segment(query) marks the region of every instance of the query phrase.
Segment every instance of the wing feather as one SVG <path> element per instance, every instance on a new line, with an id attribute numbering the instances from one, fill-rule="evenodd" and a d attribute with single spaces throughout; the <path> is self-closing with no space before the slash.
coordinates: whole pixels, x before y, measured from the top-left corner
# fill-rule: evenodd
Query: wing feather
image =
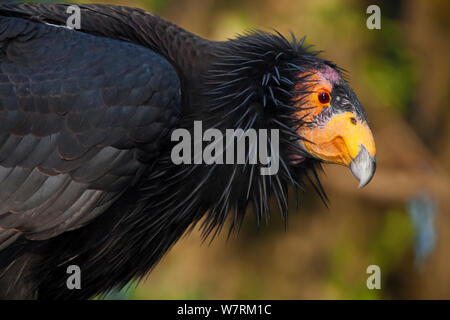
<path id="1" fill-rule="evenodd" d="M 0 250 L 6 248 L 21 235 L 33 240 L 48 239 L 66 231 L 81 227 L 106 210 L 130 186 L 144 173 L 148 171 L 168 140 L 167 135 L 176 124 L 180 113 L 180 83 L 174 68 L 162 57 L 147 48 L 117 40 L 100 37 L 19 18 L 0 16 Z"/>

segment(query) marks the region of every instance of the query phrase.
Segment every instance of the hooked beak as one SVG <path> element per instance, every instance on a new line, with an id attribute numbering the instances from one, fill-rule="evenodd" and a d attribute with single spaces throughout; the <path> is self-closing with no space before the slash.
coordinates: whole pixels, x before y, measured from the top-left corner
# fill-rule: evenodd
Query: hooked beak
<path id="1" fill-rule="evenodd" d="M 365 147 L 364 145 L 361 145 L 360 151 L 358 153 L 356 157 L 352 160 L 350 164 L 350 168 L 354 176 L 358 179 L 360 183 L 359 182 L 358 188 L 362 188 L 370 182 L 375 172 L 376 168 L 376 158 L 371 155 Z"/>
<path id="2" fill-rule="evenodd" d="M 334 163 L 346 166 L 350 168 L 353 174 L 359 181 L 359 188 L 361 188 L 369 183 L 375 173 L 376 167 L 376 154 L 375 145 L 372 133 L 366 122 L 361 120 L 357 120 L 354 114 L 350 112 L 336 115 L 328 121 L 326 125 L 319 127 L 302 128 L 299 134 L 307 140 L 302 142 L 305 150 L 314 157 L 330 163 Z"/>

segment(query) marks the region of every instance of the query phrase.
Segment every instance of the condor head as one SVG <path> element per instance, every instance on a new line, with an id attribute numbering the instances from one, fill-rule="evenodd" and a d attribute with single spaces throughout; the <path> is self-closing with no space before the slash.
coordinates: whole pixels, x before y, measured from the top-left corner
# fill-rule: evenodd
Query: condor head
<path id="1" fill-rule="evenodd" d="M 366 115 L 356 95 L 342 76 L 341 69 L 334 64 L 317 56 L 317 52 L 310 51 L 303 45 L 304 39 L 297 41 L 294 36 L 291 42 L 279 34 L 268 34 L 261 31 L 223 43 L 210 69 L 207 94 L 214 99 L 208 104 L 210 108 L 201 108 L 203 118 L 214 119 L 211 126 L 231 128 L 257 128 L 278 129 L 280 133 L 280 180 L 292 183 L 304 179 L 308 171 L 314 171 L 317 164 L 324 163 L 332 163 L 347 166 L 359 181 L 359 187 L 365 186 L 372 178 L 376 168 L 375 145 Z M 205 110 L 212 112 L 205 116 Z"/>
<path id="2" fill-rule="evenodd" d="M 354 175 L 359 181 L 360 188 L 368 184 L 372 178 L 376 169 L 376 152 L 374 140 L 364 111 L 356 95 L 336 69 L 326 64 L 322 64 L 305 73 L 299 75 L 298 89 L 303 92 L 295 100 L 296 105 L 302 109 L 296 113 L 298 118 L 303 120 L 303 124 L 296 130 L 301 138 L 300 143 L 301 148 L 306 152 L 302 155 L 293 153 L 292 157 L 293 161 L 301 161 L 303 156 L 310 157 L 324 162 L 340 164 L 349 167 Z"/>

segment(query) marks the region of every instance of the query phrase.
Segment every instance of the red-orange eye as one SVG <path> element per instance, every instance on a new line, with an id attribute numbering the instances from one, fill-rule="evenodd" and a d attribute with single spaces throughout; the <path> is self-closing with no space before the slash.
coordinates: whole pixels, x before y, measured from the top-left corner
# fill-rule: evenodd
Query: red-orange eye
<path id="1" fill-rule="evenodd" d="M 330 96 L 328 92 L 322 91 L 324 92 L 319 92 L 318 95 L 318 99 L 320 103 L 325 104 L 329 103 L 330 101 Z"/>

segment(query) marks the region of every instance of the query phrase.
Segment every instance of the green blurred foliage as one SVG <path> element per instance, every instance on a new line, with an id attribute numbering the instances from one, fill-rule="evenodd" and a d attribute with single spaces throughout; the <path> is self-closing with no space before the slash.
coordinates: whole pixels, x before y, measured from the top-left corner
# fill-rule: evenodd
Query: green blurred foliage
<path id="1" fill-rule="evenodd" d="M 373 91 L 377 92 L 379 100 L 383 106 L 390 108 L 401 113 L 406 114 L 413 98 L 412 89 L 417 85 L 419 76 L 414 54 L 406 47 L 398 24 L 388 18 L 383 18 L 382 32 L 376 32 L 371 33 L 372 36 L 370 49 L 364 59 L 364 75 L 365 81 Z"/>
<path id="2" fill-rule="evenodd" d="M 385 272 L 390 272 L 403 262 L 406 256 L 411 252 L 413 239 L 413 227 L 410 219 L 405 210 L 399 208 L 397 209 L 392 209 L 387 212 L 377 233 L 368 251 L 370 254 L 370 260 L 378 262 Z"/>

